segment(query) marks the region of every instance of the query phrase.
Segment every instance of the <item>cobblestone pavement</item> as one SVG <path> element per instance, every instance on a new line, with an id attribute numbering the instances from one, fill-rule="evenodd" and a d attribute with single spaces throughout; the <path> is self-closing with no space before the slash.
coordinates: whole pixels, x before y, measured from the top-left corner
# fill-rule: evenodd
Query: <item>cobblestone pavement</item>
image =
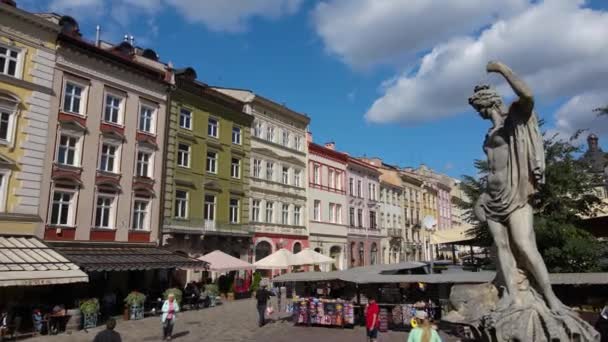
<path id="1" fill-rule="evenodd" d="M 201 341 L 226 342 L 230 341 L 273 342 L 321 342 L 325 341 L 346 342 L 366 342 L 365 330 L 359 327 L 352 329 L 345 329 L 321 327 L 298 327 L 276 315 L 274 321 L 261 328 L 257 327 L 257 314 L 254 300 L 239 300 L 216 307 L 194 311 L 186 311 L 178 315 L 174 331 L 174 341 L 179 342 Z M 137 321 L 118 321 L 116 330 L 121 334 L 123 341 L 160 341 L 162 336 L 160 317 L 150 317 Z M 27 341 L 35 342 L 71 342 L 92 341 L 96 333 L 104 327 L 98 327 L 87 332 L 81 331 L 70 334 L 62 334 L 54 336 L 41 336 Z M 382 333 L 379 342 L 403 342 L 407 340 L 407 334 L 403 332 Z M 444 337 L 443 341 L 456 341 L 458 340 Z"/>

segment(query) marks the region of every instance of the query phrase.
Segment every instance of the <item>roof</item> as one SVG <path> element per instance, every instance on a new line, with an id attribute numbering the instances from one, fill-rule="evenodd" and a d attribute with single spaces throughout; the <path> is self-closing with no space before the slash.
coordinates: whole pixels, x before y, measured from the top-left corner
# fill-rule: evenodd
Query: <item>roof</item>
<path id="1" fill-rule="evenodd" d="M 308 142 L 308 150 L 309 154 L 314 154 L 318 155 L 335 160 L 335 161 L 340 162 L 346 164 L 349 158 L 347 154 L 328 148 L 312 142 Z"/>
<path id="2" fill-rule="evenodd" d="M 32 236 L 18 236 L 2 235 L 0 238 L 0 286 L 22 286 L 37 285 L 60 284 L 80 282 L 88 282 L 88 276 L 83 272 L 72 262 L 37 238 Z"/>
<path id="3" fill-rule="evenodd" d="M 355 165 L 360 167 L 365 168 L 379 175 L 380 173 L 377 167 L 365 161 L 361 160 L 357 158 L 350 157 L 349 156 L 348 161 L 351 165 Z"/>
<path id="4" fill-rule="evenodd" d="M 89 245 L 79 244 L 69 245 L 57 246 L 58 250 L 70 260 L 88 272 L 97 271 L 119 271 L 140 270 L 163 269 L 179 268 L 182 269 L 202 269 L 208 267 L 206 262 L 180 255 L 164 249 L 149 246 L 117 245 Z"/>

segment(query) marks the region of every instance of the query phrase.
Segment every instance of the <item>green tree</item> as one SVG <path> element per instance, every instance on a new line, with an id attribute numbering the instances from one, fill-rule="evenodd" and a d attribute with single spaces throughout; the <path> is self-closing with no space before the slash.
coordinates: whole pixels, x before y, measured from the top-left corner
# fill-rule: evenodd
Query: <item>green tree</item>
<path id="1" fill-rule="evenodd" d="M 546 158 L 546 180 L 532 202 L 535 210 L 535 227 L 538 248 L 551 272 L 589 272 L 599 270 L 598 261 L 602 248 L 595 238 L 585 230 L 582 216 L 593 216 L 595 212 L 603 206 L 602 201 L 595 195 L 594 188 L 598 181 L 597 176 L 589 172 L 589 166 L 577 159 L 576 155 L 582 151 L 573 143 L 583 132 L 578 132 L 568 140 L 561 139 L 556 136 L 548 137 L 544 135 L 544 143 Z M 488 246 L 493 243 L 486 224 L 479 222 L 473 212 L 473 205 L 485 188 L 488 171 L 487 161 L 476 160 L 475 165 L 478 171 L 478 176 L 463 176 L 462 188 L 471 201 L 459 203 L 465 212 L 469 221 L 473 226 L 469 233 L 479 245 Z"/>

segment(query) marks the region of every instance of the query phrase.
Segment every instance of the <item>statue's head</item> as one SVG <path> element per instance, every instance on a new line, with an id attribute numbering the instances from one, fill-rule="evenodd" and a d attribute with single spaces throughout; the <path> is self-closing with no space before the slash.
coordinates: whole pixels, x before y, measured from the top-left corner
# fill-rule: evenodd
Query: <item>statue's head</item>
<path id="1" fill-rule="evenodd" d="M 487 119 L 491 119 L 491 111 L 501 111 L 502 103 L 503 105 L 502 99 L 495 89 L 488 85 L 477 85 L 474 89 L 474 93 L 469 99 L 469 104 L 479 113 L 482 118 Z"/>

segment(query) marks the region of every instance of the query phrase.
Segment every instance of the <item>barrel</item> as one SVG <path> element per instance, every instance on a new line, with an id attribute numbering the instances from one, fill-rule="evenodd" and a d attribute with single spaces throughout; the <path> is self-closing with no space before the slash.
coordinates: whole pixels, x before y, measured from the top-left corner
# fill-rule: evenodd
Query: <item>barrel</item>
<path id="1" fill-rule="evenodd" d="M 78 309 L 68 309 L 66 314 L 70 317 L 69 318 L 66 325 L 66 332 L 74 332 L 80 330 L 82 322 L 82 315 L 80 310 Z"/>

